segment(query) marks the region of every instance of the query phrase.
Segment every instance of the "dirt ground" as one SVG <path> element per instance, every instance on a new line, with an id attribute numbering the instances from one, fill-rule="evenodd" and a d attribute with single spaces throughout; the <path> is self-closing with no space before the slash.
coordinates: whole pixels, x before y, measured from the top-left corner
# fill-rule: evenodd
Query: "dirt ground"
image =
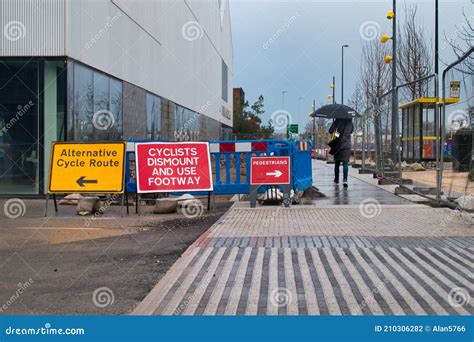
<path id="1" fill-rule="evenodd" d="M 74 206 L 60 206 L 58 216 L 46 218 L 42 217 L 45 201 L 35 200 L 24 201 L 28 215 L 17 218 L 0 217 L 0 305 L 0 315 L 119 315 L 131 312 L 187 248 L 191 244 L 224 214 L 231 204 L 227 198 L 217 200 L 209 213 L 205 209 L 200 217 L 187 218 L 179 213 L 167 215 L 126 216 L 122 217 L 118 208 L 96 220 L 74 216 Z M 5 208 L 5 201 L 0 199 L 0 207 Z"/>
<path id="2" fill-rule="evenodd" d="M 453 172 L 447 170 L 443 172 L 443 177 L 442 188 L 444 192 L 448 194 L 454 192 L 467 195 L 474 195 L 474 182 L 468 180 L 468 172 Z M 415 182 L 424 184 L 431 187 L 436 187 L 436 170 L 426 170 L 428 171 L 415 172 L 411 172 L 403 171 L 403 178 L 408 179 L 413 179 Z"/>

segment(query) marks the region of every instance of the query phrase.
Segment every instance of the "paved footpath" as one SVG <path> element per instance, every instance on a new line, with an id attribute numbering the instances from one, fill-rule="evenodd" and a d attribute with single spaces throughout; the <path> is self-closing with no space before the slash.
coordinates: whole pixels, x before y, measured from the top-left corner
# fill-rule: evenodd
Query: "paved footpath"
<path id="1" fill-rule="evenodd" d="M 315 162 L 315 185 L 329 196 L 310 204 L 289 207 L 261 207 L 251 210 L 246 202 L 236 203 L 225 216 L 191 246 L 173 266 L 132 314 L 141 315 L 401 315 L 474 315 L 473 267 L 474 263 L 474 222 L 472 217 L 454 211 L 413 204 L 361 179 L 351 178 L 350 190 L 345 190 L 332 184 L 332 169 L 324 163 Z"/>

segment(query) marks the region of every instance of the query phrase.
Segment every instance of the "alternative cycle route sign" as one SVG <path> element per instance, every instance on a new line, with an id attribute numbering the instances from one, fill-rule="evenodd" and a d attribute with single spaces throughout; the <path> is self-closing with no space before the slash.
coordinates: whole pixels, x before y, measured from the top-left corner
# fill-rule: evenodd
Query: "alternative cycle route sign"
<path id="1" fill-rule="evenodd" d="M 207 142 L 147 142 L 145 143 L 135 143 L 135 151 L 137 170 L 137 193 L 206 191 L 213 191 L 213 185 L 210 158 L 209 145 Z"/>
<path id="2" fill-rule="evenodd" d="M 48 193 L 52 194 L 57 193 L 123 193 L 124 189 L 124 171 L 126 142 L 77 143 L 73 142 L 53 142 L 51 155 L 49 181 Z"/>
<path id="3" fill-rule="evenodd" d="M 291 164 L 290 157 L 251 157 L 250 178 L 250 185 L 267 185 L 286 184 L 290 184 L 290 166 Z"/>

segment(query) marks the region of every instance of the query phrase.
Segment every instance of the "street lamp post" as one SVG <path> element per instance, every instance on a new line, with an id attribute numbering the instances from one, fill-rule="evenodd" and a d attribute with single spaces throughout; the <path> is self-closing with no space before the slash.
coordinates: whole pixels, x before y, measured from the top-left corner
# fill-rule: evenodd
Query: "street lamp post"
<path id="1" fill-rule="evenodd" d="M 435 146 L 436 150 L 435 156 L 436 158 L 436 173 L 437 177 L 436 182 L 436 199 L 439 204 L 441 200 L 442 172 L 443 172 L 443 166 L 441 162 L 441 150 L 443 147 L 441 143 L 444 134 L 443 130 L 444 122 L 441 122 L 441 115 L 440 108 L 438 103 L 439 91 L 439 32 L 439 20 L 438 13 L 439 5 L 438 0 L 435 0 L 435 19 L 434 46 L 435 44 L 434 53 L 434 62 L 435 84 L 435 92 L 434 90 L 435 102 L 434 106 L 435 112 L 435 129 L 437 137 Z"/>
<path id="2" fill-rule="evenodd" d="M 396 0 L 393 0 L 392 9 L 393 13 L 392 24 L 392 85 L 392 97 L 391 101 L 392 111 L 391 134 L 391 158 L 394 163 L 398 156 L 397 145 L 397 140 L 398 136 L 397 132 L 399 120 L 398 109 L 398 101 L 395 90 L 397 85 L 397 76 L 396 72 L 397 66 L 397 29 L 396 4 Z"/>
<path id="3" fill-rule="evenodd" d="M 392 54 L 384 57 L 385 64 L 392 63 L 392 67 L 391 84 L 392 88 L 391 109 L 391 144 L 390 142 L 391 150 L 391 158 L 394 163 L 398 158 L 398 145 L 397 140 L 399 136 L 397 134 L 399 122 L 398 107 L 398 99 L 396 95 L 397 79 L 397 28 L 396 5 L 396 0 L 393 0 L 392 5 L 392 11 L 389 11 L 387 15 L 387 19 L 392 20 L 392 38 L 385 34 L 381 36 L 381 43 L 386 43 L 390 38 L 392 41 Z"/>
<path id="4" fill-rule="evenodd" d="M 303 97 L 299 97 L 298 102 L 299 100 L 298 113 L 298 118 L 300 117 L 301 113 L 301 100 L 305 98 Z"/>
<path id="5" fill-rule="evenodd" d="M 282 109 L 284 112 L 285 108 L 285 93 L 287 92 L 286 90 L 282 90 Z M 287 124 L 286 130 L 287 132 L 284 134 L 288 135 L 288 130 L 288 126 L 290 122 L 290 118 L 288 113 L 287 116 L 287 122 L 286 120 Z"/>
<path id="6" fill-rule="evenodd" d="M 435 39 L 434 37 L 435 41 L 434 43 L 435 47 L 434 69 L 434 73 L 438 75 L 439 61 L 439 14 L 438 16 L 439 10 L 439 1 L 435 0 Z"/>
<path id="7" fill-rule="evenodd" d="M 341 47 L 342 60 L 341 63 L 341 104 L 345 103 L 344 102 L 344 48 L 349 47 L 349 45 L 345 44 Z"/>
<path id="8" fill-rule="evenodd" d="M 313 140 L 313 149 L 317 150 L 316 149 L 316 118 L 315 116 L 311 118 L 312 120 Z M 316 106 L 315 104 L 315 100 L 313 100 L 312 107 L 312 113 L 316 112 L 315 111 Z"/>
<path id="9" fill-rule="evenodd" d="M 336 89 L 336 85 L 335 76 L 333 76 L 332 85 L 331 83 L 332 93 L 332 101 L 333 99 L 332 103 L 335 104 L 336 102 L 335 93 Z"/>

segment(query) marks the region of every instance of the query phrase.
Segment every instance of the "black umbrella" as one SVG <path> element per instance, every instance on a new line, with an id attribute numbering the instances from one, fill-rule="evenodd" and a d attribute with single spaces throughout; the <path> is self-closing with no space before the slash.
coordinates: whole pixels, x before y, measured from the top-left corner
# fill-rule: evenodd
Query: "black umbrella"
<path id="1" fill-rule="evenodd" d="M 352 108 L 345 105 L 339 104 L 331 104 L 322 107 L 311 113 L 311 117 L 318 117 L 330 119 L 349 119 L 363 117 Z"/>

